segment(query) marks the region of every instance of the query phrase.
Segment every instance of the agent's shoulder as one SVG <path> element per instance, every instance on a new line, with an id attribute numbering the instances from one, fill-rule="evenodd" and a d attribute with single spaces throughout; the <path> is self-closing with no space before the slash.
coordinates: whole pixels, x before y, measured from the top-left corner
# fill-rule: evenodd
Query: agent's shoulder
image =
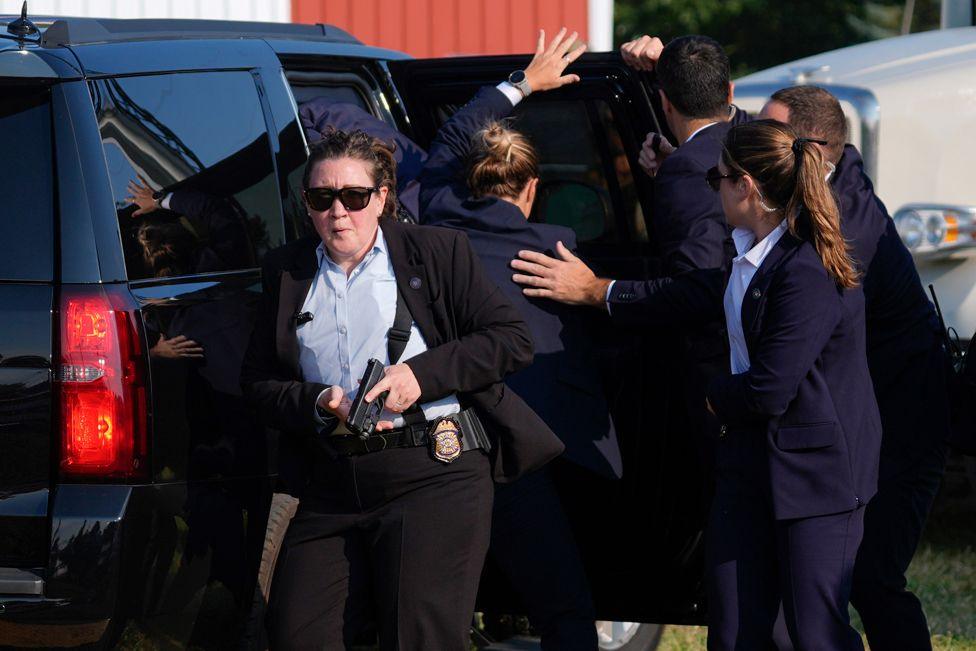
<path id="1" fill-rule="evenodd" d="M 306 257 L 315 255 L 315 250 L 322 241 L 317 234 L 313 233 L 287 243 L 267 252 L 264 258 L 263 265 L 264 269 L 280 269 L 293 267 L 299 261 Z"/>
<path id="2" fill-rule="evenodd" d="M 427 247 L 453 246 L 458 239 L 468 239 L 464 232 L 456 228 L 434 225 L 424 225 L 407 222 L 389 222 L 383 225 L 383 231 L 386 237 L 398 237 L 412 244 Z"/>

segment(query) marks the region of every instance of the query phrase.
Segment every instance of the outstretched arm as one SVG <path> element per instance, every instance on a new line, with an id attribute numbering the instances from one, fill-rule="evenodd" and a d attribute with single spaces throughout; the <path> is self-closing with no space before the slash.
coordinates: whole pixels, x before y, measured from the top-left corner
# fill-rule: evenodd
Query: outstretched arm
<path id="1" fill-rule="evenodd" d="M 512 98 L 497 87 L 486 86 L 481 89 L 471 101 L 453 115 L 440 129 L 431 145 L 426 163 L 420 177 L 421 187 L 421 206 L 425 205 L 434 192 L 446 185 L 456 182 L 463 165 L 463 161 L 469 150 L 472 136 L 490 120 L 504 118 L 510 114 L 521 92 L 511 85 Z M 577 75 L 563 75 L 564 70 L 586 50 L 584 44 L 571 51 L 577 35 L 574 31 L 567 39 L 564 29 L 546 46 L 544 30 L 540 32 L 535 55 L 525 70 L 526 80 L 532 92 L 540 92 L 580 81 Z"/>

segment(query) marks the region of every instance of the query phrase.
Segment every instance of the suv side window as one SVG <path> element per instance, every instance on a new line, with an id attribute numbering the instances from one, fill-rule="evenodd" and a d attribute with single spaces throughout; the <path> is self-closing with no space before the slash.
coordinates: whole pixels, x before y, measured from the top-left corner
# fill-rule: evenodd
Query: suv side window
<path id="1" fill-rule="evenodd" d="M 576 232 L 578 243 L 609 244 L 620 242 L 647 242 L 648 236 L 630 164 L 609 105 L 605 100 L 590 98 L 567 99 L 548 99 L 521 103 L 513 111 L 512 126 L 527 136 L 539 152 L 540 164 L 540 182 L 532 220 L 570 227 Z M 435 119 L 441 125 L 459 106 L 447 104 L 436 108 Z"/>
<path id="2" fill-rule="evenodd" d="M 3 209 L 0 215 L 0 280 L 14 280 L 50 281 L 53 277 L 53 251 L 54 243 L 53 224 L 54 202 L 50 90 L 16 86 L 0 86 L 0 132 L 4 140 L 4 154 L 0 159 L 0 176 L 3 180 Z"/>
<path id="3" fill-rule="evenodd" d="M 263 108 L 251 73 L 245 71 L 165 74 L 96 80 L 90 85 L 117 209 L 129 280 L 256 268 L 265 252 L 284 242 L 280 200 Z M 160 209 L 136 205 L 145 186 L 154 191 L 164 206 Z"/>

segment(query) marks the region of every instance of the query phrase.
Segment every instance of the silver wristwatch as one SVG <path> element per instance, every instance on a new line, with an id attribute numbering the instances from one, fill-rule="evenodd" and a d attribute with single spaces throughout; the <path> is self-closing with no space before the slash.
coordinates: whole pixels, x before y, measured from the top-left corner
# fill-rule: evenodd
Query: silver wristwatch
<path id="1" fill-rule="evenodd" d="M 524 70 L 518 70 L 511 73 L 508 78 L 507 81 L 521 92 L 524 97 L 528 97 L 532 90 L 529 84 L 528 84 Z"/>

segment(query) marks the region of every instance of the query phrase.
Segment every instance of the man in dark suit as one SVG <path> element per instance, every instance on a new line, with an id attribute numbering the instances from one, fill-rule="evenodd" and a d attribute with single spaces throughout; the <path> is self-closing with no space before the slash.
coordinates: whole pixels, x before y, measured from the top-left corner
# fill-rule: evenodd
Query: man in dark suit
<path id="1" fill-rule="evenodd" d="M 876 197 L 857 148 L 847 143 L 847 122 L 839 101 L 824 88 L 800 86 L 777 91 L 761 112 L 763 116 L 791 124 L 801 136 L 824 140 L 826 157 L 837 167 L 829 179 L 838 199 L 844 236 L 851 244 L 853 256 L 864 272 L 863 285 L 866 303 L 867 358 L 883 426 L 878 492 L 866 509 L 863 538 L 855 567 L 852 601 L 861 616 L 872 649 L 931 649 L 930 636 L 921 603 L 906 587 L 905 573 L 913 556 L 944 471 L 949 409 L 946 381 L 946 362 L 937 316 L 922 287 L 915 265 L 883 203 Z"/>
<path id="2" fill-rule="evenodd" d="M 525 285 L 526 296 L 607 308 L 614 322 L 626 325 L 664 325 L 681 327 L 686 343 L 683 382 L 690 414 L 702 439 L 709 438 L 715 422 L 704 409 L 704 388 L 708 379 L 727 368 L 725 337 L 719 316 L 724 273 L 734 252 L 718 197 L 707 188 L 704 173 L 718 161 L 722 139 L 732 125 L 747 118 L 733 106 L 729 60 L 719 44 L 706 36 L 686 36 L 672 40 L 662 51 L 659 40 L 645 36 L 622 47 L 625 60 L 636 69 L 656 69 L 667 123 L 680 144 L 676 150 L 656 134 L 649 134 L 642 156 L 643 164 L 656 148 L 671 153 L 656 170 L 654 208 L 650 228 L 663 262 L 663 276 L 647 281 L 601 279 L 562 245 L 557 245 L 557 258 L 526 251 L 512 262 L 515 282 Z M 708 445 L 703 439 L 698 442 L 707 450 Z"/>
<path id="3" fill-rule="evenodd" d="M 384 143 L 363 133 L 335 132 L 313 147 L 304 182 L 306 201 L 318 235 L 302 238 L 267 255 L 263 269 L 263 300 L 241 374 L 244 393 L 266 423 L 282 431 L 300 461 L 289 466 L 305 475 L 291 484 L 304 487 L 296 516 L 288 528 L 272 586 L 268 618 L 272 648 L 340 648 L 350 645 L 368 618 L 378 619 L 381 648 L 464 649 L 488 539 L 492 496 L 491 476 L 505 482 L 537 469 L 562 452 L 562 445 L 536 414 L 500 382 L 505 375 L 530 363 L 533 349 L 523 320 L 484 274 L 463 233 L 393 222 L 393 153 Z M 357 381 L 371 356 L 386 364 L 384 376 L 365 397 L 370 401 L 389 391 L 376 432 L 366 437 L 343 431 Z"/>
<path id="4" fill-rule="evenodd" d="M 484 87 L 440 129 L 431 146 L 429 160 L 421 176 L 421 222 L 465 231 L 490 277 L 527 321 L 536 353 L 534 363 L 505 380 L 542 417 L 566 445 L 565 459 L 606 478 L 619 478 L 622 468 L 616 437 L 593 355 L 592 338 L 580 309 L 539 299 L 528 299 L 511 280 L 510 261 L 520 250 L 553 251 L 558 240 L 574 248 L 576 235 L 566 227 L 528 222 L 538 170 L 535 151 L 524 136 L 500 123 L 524 97 L 523 91 L 509 82 Z M 532 625 L 540 633 L 543 649 L 593 651 L 597 646 L 594 609 L 583 567 L 552 476 L 560 469 L 546 468 L 512 484 L 497 487 L 489 554 L 501 570 L 527 610 Z M 564 67 L 583 51 L 568 53 L 576 34 L 563 41 L 568 58 L 556 47 L 537 55 L 524 71 L 528 94 L 547 90 L 535 75 L 551 58 Z M 471 171 L 478 165 L 492 168 L 488 183 L 479 186 L 479 175 Z M 502 150 L 477 145 L 496 137 Z M 499 192 L 496 186 L 511 187 L 507 193 Z"/>

